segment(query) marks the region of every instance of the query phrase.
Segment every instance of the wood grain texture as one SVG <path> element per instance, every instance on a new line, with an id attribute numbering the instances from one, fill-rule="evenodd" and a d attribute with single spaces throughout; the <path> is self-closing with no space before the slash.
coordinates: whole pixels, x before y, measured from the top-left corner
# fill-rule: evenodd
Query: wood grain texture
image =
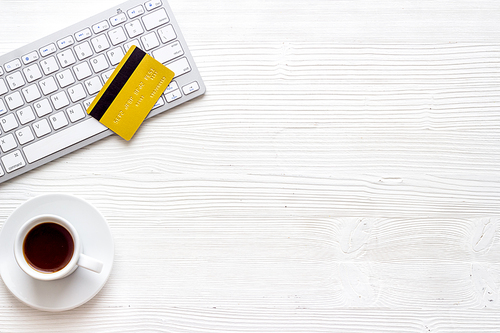
<path id="1" fill-rule="evenodd" d="M 0 332 L 451 332 L 500 332 L 500 60 L 500 3 L 493 1 L 231 1 L 170 0 L 207 87 L 206 95 L 147 121 L 130 143 L 113 136 L 55 161 L 0 186 L 0 225 L 24 201 L 40 194 L 61 192 L 77 195 L 93 203 L 108 220 L 115 240 L 115 263 L 109 282 L 93 300 L 77 309 L 54 315 L 24 307 L 0 282 Z M 2 1 L 0 52 L 6 52 L 114 5 L 121 1 L 9 1 Z M 40 12 L 47 15 L 45 25 L 39 21 Z"/>

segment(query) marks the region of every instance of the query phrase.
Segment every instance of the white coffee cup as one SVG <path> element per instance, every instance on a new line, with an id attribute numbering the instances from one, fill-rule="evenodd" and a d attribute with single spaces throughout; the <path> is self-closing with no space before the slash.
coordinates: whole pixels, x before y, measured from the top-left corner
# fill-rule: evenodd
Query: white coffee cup
<path id="1" fill-rule="evenodd" d="M 61 279 L 71 274 L 79 267 L 85 268 L 96 273 L 100 273 L 104 264 L 100 261 L 83 254 L 83 250 L 82 243 L 76 230 L 71 223 L 59 216 L 46 214 L 37 216 L 30 219 L 21 227 L 16 236 L 14 247 L 14 252 L 16 260 L 22 270 L 35 279 L 47 281 Z"/>

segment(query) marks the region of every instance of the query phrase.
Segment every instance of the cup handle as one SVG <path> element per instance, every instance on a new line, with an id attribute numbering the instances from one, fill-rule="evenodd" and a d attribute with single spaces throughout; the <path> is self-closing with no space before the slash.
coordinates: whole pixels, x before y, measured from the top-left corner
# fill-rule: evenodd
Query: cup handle
<path id="1" fill-rule="evenodd" d="M 97 273 L 100 273 L 103 267 L 103 263 L 102 262 L 98 260 L 88 256 L 82 253 L 77 264 L 79 266 Z"/>

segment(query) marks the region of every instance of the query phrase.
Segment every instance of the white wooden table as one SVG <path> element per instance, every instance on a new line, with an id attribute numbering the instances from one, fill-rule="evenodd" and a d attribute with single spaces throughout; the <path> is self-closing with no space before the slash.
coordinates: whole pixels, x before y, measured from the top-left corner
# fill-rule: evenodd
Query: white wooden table
<path id="1" fill-rule="evenodd" d="M 0 332 L 500 332 L 500 2 L 492 0 L 474 1 L 424 1 L 170 0 L 208 89 L 205 96 L 147 121 L 129 144 L 114 135 L 0 186 L 0 227 L 15 208 L 34 196 L 49 193 L 70 193 L 92 202 L 107 219 L 115 241 L 115 265 L 107 284 L 95 298 L 77 309 L 60 313 L 40 312 L 20 303 L 0 282 Z M 66 0 L 36 1 L 0 0 L 0 50 L 2 54 L 122 2 L 118 0 Z"/>

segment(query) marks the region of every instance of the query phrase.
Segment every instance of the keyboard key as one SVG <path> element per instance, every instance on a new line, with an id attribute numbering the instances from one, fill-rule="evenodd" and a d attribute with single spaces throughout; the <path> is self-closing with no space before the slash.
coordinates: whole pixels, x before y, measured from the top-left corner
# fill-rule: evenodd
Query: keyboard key
<path id="1" fill-rule="evenodd" d="M 24 85 L 26 83 L 25 82 L 21 74 L 22 73 L 18 71 L 8 75 L 6 78 L 9 86 L 11 90 L 13 90 Z"/>
<path id="2" fill-rule="evenodd" d="M 41 120 L 33 124 L 33 128 L 37 137 L 41 137 L 50 133 L 51 131 L 49 124 L 46 118 Z M 28 160 L 29 162 L 29 157 Z"/>
<path id="3" fill-rule="evenodd" d="M 68 89 L 68 93 L 72 102 L 76 102 L 86 97 L 86 94 L 82 84 L 78 84 L 78 85 L 72 87 Z"/>
<path id="4" fill-rule="evenodd" d="M 3 75 L 4 73 L 2 68 L 0 65 L 0 75 Z M 1 172 L 1 167 L 0 170 Z"/>
<path id="5" fill-rule="evenodd" d="M 0 99 L 0 115 L 1 115 L 7 112 L 7 109 L 3 101 L 3 100 Z"/>
<path id="6" fill-rule="evenodd" d="M 124 44 L 125 53 L 126 51 L 127 53 L 130 48 L 131 47 L 135 45 L 136 46 L 140 48 L 141 48 L 141 46 L 138 40 L 136 39 L 134 39 L 129 42 Z"/>
<path id="7" fill-rule="evenodd" d="M 42 117 L 52 112 L 53 111 L 48 99 L 45 99 L 33 104 L 36 114 L 40 117 Z"/>
<path id="8" fill-rule="evenodd" d="M 72 50 L 70 49 L 66 50 L 57 54 L 57 57 L 62 68 L 63 67 L 64 68 L 75 63 L 76 61 L 75 57 Z"/>
<path id="9" fill-rule="evenodd" d="M 109 67 L 109 66 L 104 55 L 102 54 L 98 56 L 91 59 L 90 62 L 95 73 L 96 72 L 97 73 Z"/>
<path id="10" fill-rule="evenodd" d="M 194 81 L 182 87 L 182 88 L 184 95 L 187 95 L 196 91 L 200 88 L 198 83 L 195 81 Z"/>
<path id="11" fill-rule="evenodd" d="M 75 80 L 72 74 L 70 69 L 68 69 L 64 71 L 57 74 L 56 77 L 61 88 L 63 88 L 75 82 Z"/>
<path id="12" fill-rule="evenodd" d="M 106 35 L 101 35 L 97 37 L 90 40 L 94 48 L 95 52 L 101 52 L 109 48 L 110 46 L 108 41 Z"/>
<path id="13" fill-rule="evenodd" d="M 23 95 L 28 103 L 29 103 L 41 97 L 41 95 L 36 84 L 33 84 L 22 89 Z"/>
<path id="14" fill-rule="evenodd" d="M 61 111 L 49 117 L 49 118 L 54 130 L 57 130 L 64 127 L 68 125 L 68 121 L 64 113 L 64 111 Z"/>
<path id="15" fill-rule="evenodd" d="M 67 36 L 57 41 L 57 44 L 60 49 L 65 49 L 63 48 L 69 47 L 69 46 L 74 44 L 74 40 L 72 36 Z"/>
<path id="16" fill-rule="evenodd" d="M 74 49 L 77 56 L 80 61 L 89 57 L 93 54 L 93 52 L 88 42 L 84 42 L 84 43 L 77 45 Z"/>
<path id="17" fill-rule="evenodd" d="M 108 34 L 112 44 L 115 45 L 116 45 L 125 41 L 127 38 L 124 31 L 122 27 L 118 27 L 118 28 L 112 30 L 108 32 Z"/>
<path id="18" fill-rule="evenodd" d="M 48 75 L 57 71 L 58 69 L 59 71 L 59 67 L 54 57 L 51 57 L 41 61 L 40 64 L 45 75 Z"/>
<path id="19" fill-rule="evenodd" d="M 151 108 L 154 109 L 155 109 L 159 107 L 164 105 L 165 103 L 162 97 L 160 95 L 160 97 L 153 107 Z"/>
<path id="20" fill-rule="evenodd" d="M 44 57 L 55 52 L 56 52 L 56 47 L 53 43 L 39 49 L 40 54 Z"/>
<path id="21" fill-rule="evenodd" d="M 73 67 L 73 69 L 78 80 L 81 80 L 88 77 L 92 75 L 92 72 L 87 62 L 83 62 L 83 63 Z"/>
<path id="22" fill-rule="evenodd" d="M 11 72 L 21 67 L 21 61 L 20 63 L 19 59 L 15 59 L 5 64 L 5 68 L 7 72 Z"/>
<path id="23" fill-rule="evenodd" d="M 141 38 L 142 44 L 143 44 L 146 51 L 148 51 L 158 46 L 159 44 L 158 38 L 157 38 L 155 33 L 153 32 L 150 33 L 142 37 Z"/>
<path id="24" fill-rule="evenodd" d="M 25 166 L 26 164 L 24 159 L 21 154 L 22 153 L 18 150 L 15 151 L 2 157 L 1 159 L 7 172 L 9 173 L 18 169 Z"/>
<path id="25" fill-rule="evenodd" d="M 101 74 L 102 78 L 103 78 L 103 82 L 106 82 L 111 76 L 114 71 L 114 69 L 107 71 Z"/>
<path id="26" fill-rule="evenodd" d="M 28 54 L 23 56 L 22 59 L 22 60 L 25 65 L 30 63 L 39 59 L 38 53 L 35 51 L 33 51 Z"/>
<path id="27" fill-rule="evenodd" d="M 8 134 L 5 136 L 0 138 L 0 146 L 3 152 L 5 153 L 16 148 L 17 146 L 16 140 L 12 134 Z"/>
<path id="28" fill-rule="evenodd" d="M 157 60 L 162 63 L 165 63 L 171 60 L 184 54 L 184 52 L 180 44 L 181 43 L 177 41 L 175 42 L 170 44 L 162 47 L 152 52 L 153 57 Z"/>
<path id="29" fill-rule="evenodd" d="M 101 81 L 98 76 L 97 76 L 85 81 L 85 86 L 89 95 L 92 95 L 96 93 L 101 89 L 103 85 Z"/>
<path id="30" fill-rule="evenodd" d="M 145 3 L 145 6 L 148 11 L 150 11 L 162 5 L 162 2 L 159 0 L 152 0 Z"/>
<path id="31" fill-rule="evenodd" d="M 22 125 L 24 125 L 34 120 L 35 120 L 35 115 L 30 105 L 25 107 L 17 111 L 17 113 L 19 120 Z"/>
<path id="32" fill-rule="evenodd" d="M 71 146 L 81 141 L 100 133 L 104 132 L 107 128 L 94 118 L 89 117 L 88 119 L 53 134 L 28 146 L 23 148 L 26 157 L 29 163 L 32 163 L 42 158 L 50 155 L 63 149 Z"/>
<path id="33" fill-rule="evenodd" d="M 8 89 L 4 80 L 5 79 L 0 79 L 0 95 L 2 95 L 8 92 Z"/>
<path id="34" fill-rule="evenodd" d="M 137 6 L 127 11 L 129 18 L 133 18 L 143 14 L 144 12 L 144 10 L 142 6 L 140 5 Z"/>
<path id="35" fill-rule="evenodd" d="M 26 144 L 26 143 L 34 140 L 34 136 L 29 126 L 27 126 L 15 132 L 18 140 L 21 145 Z"/>
<path id="36" fill-rule="evenodd" d="M 111 25 L 114 26 L 115 26 L 126 21 L 126 18 L 125 13 L 120 13 L 110 18 Z"/>
<path id="37" fill-rule="evenodd" d="M 126 30 L 130 38 L 133 38 L 143 33 L 144 31 L 138 19 L 133 21 L 125 24 L 125 26 Z"/>
<path id="38" fill-rule="evenodd" d="M 75 37 L 77 41 L 81 41 L 85 39 L 90 37 L 91 36 L 91 32 L 89 28 L 87 28 L 75 33 Z"/>
<path id="39" fill-rule="evenodd" d="M 95 98 L 91 98 L 89 99 L 88 99 L 83 102 L 84 108 L 86 111 L 89 108 L 92 103 L 94 99 Z"/>
<path id="40" fill-rule="evenodd" d="M 174 78 L 187 73 L 192 70 L 186 58 L 182 58 L 178 60 L 171 63 L 167 65 L 166 66 L 175 73 L 175 74 Z"/>
<path id="41" fill-rule="evenodd" d="M 37 64 L 33 64 L 33 65 L 27 67 L 23 69 L 23 72 L 28 82 L 32 82 L 42 77 L 42 74 L 38 65 Z"/>
<path id="42" fill-rule="evenodd" d="M 166 12 L 164 8 L 161 9 L 156 11 L 150 14 L 143 16 L 142 19 L 147 30 L 150 30 L 167 23 L 169 22 L 169 19 Z"/>
<path id="43" fill-rule="evenodd" d="M 19 91 L 18 91 L 8 95 L 7 94 L 5 99 L 9 108 L 12 110 L 13 110 L 23 105 L 25 103 L 24 102 Z"/>
<path id="44" fill-rule="evenodd" d="M 11 114 L 8 114 L 4 117 L 0 119 L 0 124 L 4 132 L 7 132 L 13 129 L 18 127 L 18 123 L 14 115 L 15 114 L 9 113 Z"/>
<path id="45" fill-rule="evenodd" d="M 95 34 L 97 34 L 108 29 L 109 29 L 109 25 L 107 21 L 103 21 L 99 23 L 92 26 L 92 28 Z"/>
<path id="46" fill-rule="evenodd" d="M 170 41 L 175 39 L 177 37 L 172 25 L 169 25 L 167 26 L 157 30 L 159 36 L 162 43 L 166 43 Z"/>
<path id="47" fill-rule="evenodd" d="M 168 103 L 172 102 L 175 100 L 176 100 L 183 96 L 182 95 L 179 89 L 178 89 L 171 92 L 164 94 L 165 98 Z"/>
<path id="48" fill-rule="evenodd" d="M 69 100 L 65 92 L 66 91 L 61 91 L 55 94 L 50 97 L 54 106 L 55 109 L 57 110 L 61 109 L 61 108 L 69 105 Z"/>
<path id="49" fill-rule="evenodd" d="M 40 86 L 43 94 L 46 95 L 51 94 L 49 93 L 55 92 L 58 88 L 54 78 L 52 77 L 48 77 L 48 78 L 41 81 L 40 82 Z"/>
<path id="50" fill-rule="evenodd" d="M 176 82 L 174 81 L 172 81 L 167 87 L 164 92 L 165 93 L 167 93 L 178 89 L 178 86 Z"/>
<path id="51" fill-rule="evenodd" d="M 86 112 L 85 112 L 80 104 L 77 104 L 72 107 L 71 107 L 66 110 L 70 119 L 71 122 L 75 122 L 79 120 L 84 118 L 86 116 Z"/>
<path id="52" fill-rule="evenodd" d="M 111 65 L 116 65 L 121 61 L 124 56 L 124 52 L 122 51 L 121 47 L 117 47 L 117 48 L 111 50 L 107 52 L 107 55 L 110 61 Z"/>

